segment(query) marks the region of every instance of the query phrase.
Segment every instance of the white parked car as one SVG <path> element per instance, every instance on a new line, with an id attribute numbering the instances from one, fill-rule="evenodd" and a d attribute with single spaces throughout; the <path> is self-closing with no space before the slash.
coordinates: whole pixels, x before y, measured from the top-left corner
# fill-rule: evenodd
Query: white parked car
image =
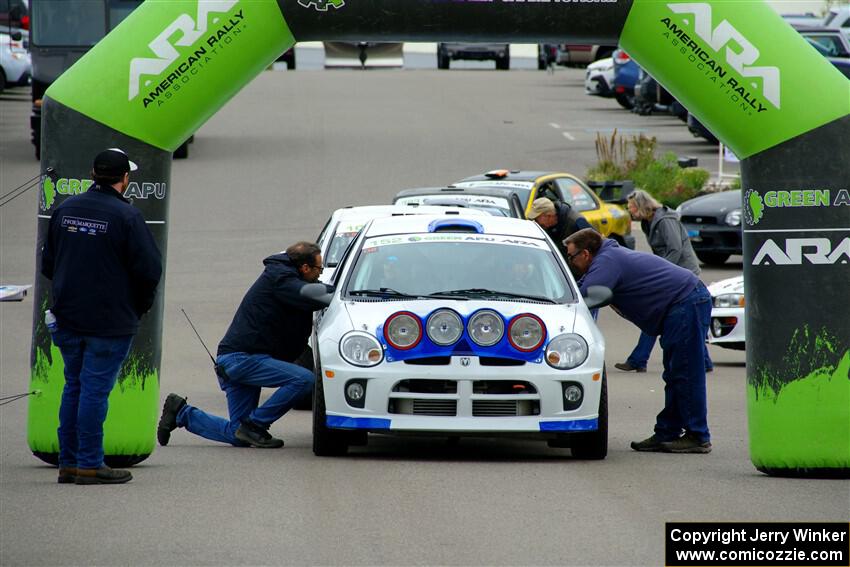
<path id="1" fill-rule="evenodd" d="M 349 445 L 366 443 L 367 433 L 457 436 L 516 436 L 546 440 L 553 447 L 571 447 L 574 457 L 600 459 L 607 455 L 607 396 L 603 338 L 588 308 L 608 303 L 611 290 L 596 287 L 586 303 L 555 246 L 536 223 L 503 217 L 411 216 L 378 218 L 365 226 L 349 249 L 331 283 L 335 289 L 329 294 L 323 284 L 310 284 L 301 292 L 329 304 L 317 319 L 313 339 L 317 381 L 313 403 L 314 431 L 313 449 L 316 455 L 344 455 Z"/>
<path id="2" fill-rule="evenodd" d="M 348 246 L 357 235 L 363 226 L 375 218 L 395 216 L 430 214 L 438 214 L 472 216 L 488 216 L 486 212 L 474 209 L 440 206 L 412 206 L 408 204 L 383 205 L 348 207 L 338 209 L 334 211 L 317 239 L 317 243 L 321 250 L 324 266 L 324 270 L 320 278 L 321 282 L 330 282 L 341 258 Z"/>
<path id="3" fill-rule="evenodd" d="M 614 87 L 615 69 L 613 59 L 609 57 L 594 62 L 589 65 L 586 70 L 585 81 L 585 90 L 586 94 L 607 97 L 614 97 Z"/>
<path id="4" fill-rule="evenodd" d="M 713 306 L 711 314 L 711 324 L 709 332 L 709 343 L 722 347 L 738 350 L 745 350 L 745 328 L 744 311 L 745 307 L 744 284 L 743 276 L 738 276 L 714 283 L 708 286 L 713 302 Z"/>
<path id="5" fill-rule="evenodd" d="M 30 55 L 23 46 L 23 41 L 20 39 L 16 40 L 6 33 L 0 33 L 0 91 L 2 91 L 8 86 L 24 86 L 28 84 L 30 79 L 32 67 Z"/>

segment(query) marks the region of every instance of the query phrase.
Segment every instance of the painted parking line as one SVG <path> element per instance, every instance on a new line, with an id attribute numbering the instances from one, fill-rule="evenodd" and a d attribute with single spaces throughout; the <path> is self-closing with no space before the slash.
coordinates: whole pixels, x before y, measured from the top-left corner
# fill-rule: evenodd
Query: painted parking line
<path id="1" fill-rule="evenodd" d="M 551 122 L 553 123 L 549 123 L 549 124 L 552 128 L 560 130 L 560 128 L 561 128 L 559 124 L 555 123 Z"/>
<path id="2" fill-rule="evenodd" d="M 565 131 L 561 133 L 564 137 L 572 141 L 575 141 L 575 137 L 570 133 Z"/>

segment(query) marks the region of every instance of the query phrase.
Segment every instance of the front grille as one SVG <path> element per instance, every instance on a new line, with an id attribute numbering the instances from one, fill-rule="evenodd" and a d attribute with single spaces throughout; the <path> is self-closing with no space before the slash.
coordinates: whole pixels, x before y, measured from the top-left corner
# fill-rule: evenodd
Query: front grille
<path id="1" fill-rule="evenodd" d="M 435 356 L 433 357 L 425 357 L 412 359 L 408 359 L 404 361 L 405 364 L 414 365 L 449 365 L 451 361 L 451 356 Z"/>
<path id="2" fill-rule="evenodd" d="M 411 380 L 401 380 L 392 389 L 393 392 L 399 392 L 433 394 L 453 394 L 457 393 L 457 382 L 450 380 L 409 379 Z"/>
<path id="3" fill-rule="evenodd" d="M 479 358 L 479 362 L 481 366 L 521 366 L 526 364 L 526 361 L 517 359 L 508 358 L 492 357 L 487 357 L 483 356 Z"/>
<path id="4" fill-rule="evenodd" d="M 417 399 L 391 399 L 389 403 L 388 412 L 392 414 L 435 416 L 456 416 L 457 412 L 457 401 L 452 399 Z"/>
<path id="5" fill-rule="evenodd" d="M 472 405 L 472 412 L 474 417 L 510 417 L 528 415 L 539 415 L 539 400 L 473 400 Z"/>
<path id="6" fill-rule="evenodd" d="M 709 215 L 705 216 L 701 215 L 683 215 L 680 220 L 684 224 L 708 225 L 719 224 L 717 218 Z"/>
<path id="7" fill-rule="evenodd" d="M 473 382 L 473 394 L 501 395 L 510 394 L 537 394 L 535 386 L 528 382 L 519 380 L 479 380 Z"/>

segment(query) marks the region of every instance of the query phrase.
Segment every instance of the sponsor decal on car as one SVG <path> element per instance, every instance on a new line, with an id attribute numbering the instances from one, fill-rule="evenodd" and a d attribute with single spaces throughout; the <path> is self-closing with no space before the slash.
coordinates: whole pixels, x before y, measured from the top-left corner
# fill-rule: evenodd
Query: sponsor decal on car
<path id="1" fill-rule="evenodd" d="M 506 236 L 487 236 L 464 234 L 438 234 L 426 233 L 392 237 L 375 237 L 367 239 L 363 246 L 364 252 L 384 246 L 428 242 L 453 242 L 476 243 L 491 243 L 536 248 L 541 248 L 542 242 Z"/>

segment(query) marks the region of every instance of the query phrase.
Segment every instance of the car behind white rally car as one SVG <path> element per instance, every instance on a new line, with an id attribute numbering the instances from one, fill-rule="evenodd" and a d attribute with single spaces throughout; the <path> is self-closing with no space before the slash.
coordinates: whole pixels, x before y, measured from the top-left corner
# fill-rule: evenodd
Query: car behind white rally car
<path id="1" fill-rule="evenodd" d="M 332 282 L 336 289 L 330 295 L 323 284 L 308 284 L 302 293 L 324 300 L 329 306 L 317 319 L 313 340 L 318 381 L 314 396 L 314 452 L 318 455 L 344 455 L 349 445 L 366 443 L 367 433 L 461 436 L 517 436 L 547 440 L 553 447 L 571 447 L 573 457 L 601 459 L 607 455 L 607 398 L 603 338 L 587 307 L 607 303 L 611 291 L 595 288 L 586 305 L 560 255 L 538 224 L 516 219 L 489 217 L 414 216 L 397 218 L 379 218 L 366 225 L 341 261 Z"/>
<path id="2" fill-rule="evenodd" d="M 743 276 L 738 276 L 714 283 L 708 286 L 713 302 L 709 335 L 709 343 L 726 348 L 738 350 L 745 350 L 745 325 L 744 316 L 745 304 Z"/>

